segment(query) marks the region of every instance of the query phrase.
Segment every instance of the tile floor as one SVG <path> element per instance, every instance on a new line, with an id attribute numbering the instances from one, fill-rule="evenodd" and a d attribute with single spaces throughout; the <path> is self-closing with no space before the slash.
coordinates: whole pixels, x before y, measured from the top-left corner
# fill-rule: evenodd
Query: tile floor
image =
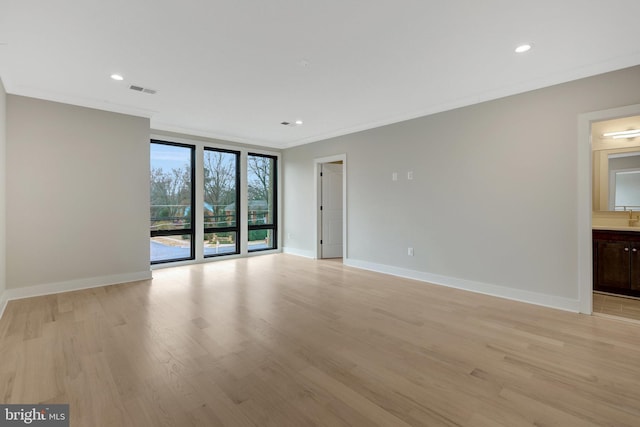
<path id="1" fill-rule="evenodd" d="M 619 296 L 608 294 L 594 292 L 593 297 L 593 312 L 622 317 L 635 320 L 640 321 L 640 299 L 636 298 Z"/>

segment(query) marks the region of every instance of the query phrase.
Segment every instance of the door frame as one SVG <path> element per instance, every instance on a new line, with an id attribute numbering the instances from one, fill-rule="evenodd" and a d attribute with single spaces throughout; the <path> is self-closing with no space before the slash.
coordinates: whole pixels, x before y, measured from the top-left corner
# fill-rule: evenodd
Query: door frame
<path id="1" fill-rule="evenodd" d="M 321 252 L 320 238 L 322 230 L 322 219 L 320 213 L 321 199 L 321 180 L 319 179 L 321 164 L 342 161 L 343 168 L 342 181 L 342 190 L 343 208 L 342 212 L 343 238 L 343 262 L 348 258 L 347 227 L 347 209 L 347 158 L 346 154 L 338 154 L 331 156 L 323 157 L 314 159 L 314 185 L 316 192 L 314 215 L 314 221 L 316 225 L 314 236 L 315 241 L 314 258 L 320 260 Z"/>
<path id="2" fill-rule="evenodd" d="M 593 302 L 593 265 L 592 242 L 592 215 L 593 167 L 591 137 L 591 124 L 594 122 L 640 115 L 640 103 L 622 107 L 586 113 L 578 115 L 578 166 L 577 170 L 578 188 L 578 210 L 577 214 L 578 238 L 578 294 L 579 312 L 586 314 L 592 314 Z"/>

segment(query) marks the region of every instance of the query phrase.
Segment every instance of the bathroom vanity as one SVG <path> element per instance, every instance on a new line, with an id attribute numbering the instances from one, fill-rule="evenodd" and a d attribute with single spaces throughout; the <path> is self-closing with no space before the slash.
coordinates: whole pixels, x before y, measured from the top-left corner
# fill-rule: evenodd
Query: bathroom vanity
<path id="1" fill-rule="evenodd" d="M 632 227 L 620 227 L 616 229 L 593 229 L 592 233 L 593 239 L 593 290 L 640 297 L 640 228 L 632 231 Z"/>

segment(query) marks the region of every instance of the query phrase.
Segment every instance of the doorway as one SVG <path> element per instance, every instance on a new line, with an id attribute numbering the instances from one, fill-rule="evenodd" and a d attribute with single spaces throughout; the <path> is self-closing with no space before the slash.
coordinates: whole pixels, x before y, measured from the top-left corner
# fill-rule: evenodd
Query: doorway
<path id="1" fill-rule="evenodd" d="M 316 222 L 317 226 L 316 241 L 316 259 L 343 259 L 347 257 L 347 251 L 346 238 L 347 234 L 346 195 L 346 155 L 341 155 L 315 159 L 316 193 Z"/>
<path id="2" fill-rule="evenodd" d="M 594 135 L 602 122 L 618 120 L 622 118 L 640 115 L 640 104 L 583 114 L 578 117 L 578 135 L 579 139 L 578 154 L 578 200 L 579 206 L 578 215 L 579 311 L 586 314 L 597 312 L 602 313 L 602 308 L 614 304 L 620 304 L 620 313 L 627 309 L 625 303 L 633 301 L 621 301 L 612 296 L 611 298 L 605 297 L 600 294 L 594 294 L 593 283 L 593 272 L 592 231 L 594 224 L 594 217 L 601 216 L 594 213 L 606 209 L 609 204 L 608 184 L 606 190 L 601 183 L 610 181 L 608 174 L 600 179 L 598 175 L 600 166 L 596 165 L 598 156 L 594 156 L 594 151 L 601 142 L 602 135 Z"/>
<path id="3" fill-rule="evenodd" d="M 611 316 L 640 321 L 640 300 L 636 291 L 638 278 L 636 272 L 638 255 L 637 250 L 631 242 L 616 241 L 619 235 L 607 230 L 634 231 L 640 236 L 640 228 L 629 223 L 631 212 L 640 208 L 640 137 L 640 131 L 634 134 L 630 129 L 640 129 L 640 116 L 632 116 L 593 122 L 591 126 L 591 146 L 593 155 L 592 186 L 593 207 L 592 222 L 594 229 L 604 230 L 594 235 L 594 261 L 598 267 L 594 271 L 593 314 Z M 617 282 L 614 277 L 620 277 Z"/>

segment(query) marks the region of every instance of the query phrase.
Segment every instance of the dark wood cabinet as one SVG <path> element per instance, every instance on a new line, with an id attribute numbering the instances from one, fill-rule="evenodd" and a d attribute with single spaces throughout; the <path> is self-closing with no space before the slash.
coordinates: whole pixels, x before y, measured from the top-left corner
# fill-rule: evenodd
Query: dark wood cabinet
<path id="1" fill-rule="evenodd" d="M 640 232 L 623 231 L 593 230 L 593 274 L 594 290 L 637 296 L 640 296 Z"/>

